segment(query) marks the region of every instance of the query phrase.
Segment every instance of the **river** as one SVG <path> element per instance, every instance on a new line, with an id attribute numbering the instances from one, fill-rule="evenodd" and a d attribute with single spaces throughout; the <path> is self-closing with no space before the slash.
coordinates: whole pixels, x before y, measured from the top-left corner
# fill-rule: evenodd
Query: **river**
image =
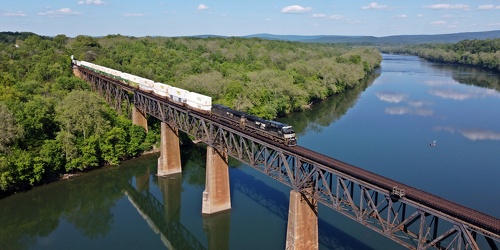
<path id="1" fill-rule="evenodd" d="M 383 55 L 382 66 L 370 80 L 349 92 L 313 105 L 311 110 L 294 114 L 282 120 L 294 126 L 298 134 L 300 145 L 437 195 L 494 216 L 500 218 L 500 103 L 500 74 L 473 68 L 426 62 L 412 56 Z M 205 178 L 205 149 L 201 147 L 182 148 L 183 173 L 165 178 L 155 176 L 158 154 L 152 154 L 128 161 L 117 167 L 109 167 L 19 193 L 0 200 L 0 249 L 266 249 L 285 249 L 289 188 L 245 165 L 230 158 L 231 210 L 214 216 L 202 216 L 201 209 Z M 319 210 L 320 249 L 404 249 L 396 243 L 320 205 Z"/>

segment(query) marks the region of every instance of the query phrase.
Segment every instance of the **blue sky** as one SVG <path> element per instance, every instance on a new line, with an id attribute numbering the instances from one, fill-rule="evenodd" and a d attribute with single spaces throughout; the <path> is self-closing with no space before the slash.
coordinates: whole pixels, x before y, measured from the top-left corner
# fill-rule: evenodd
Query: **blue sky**
<path id="1" fill-rule="evenodd" d="M 156 0 L 152 1 L 122 0 L 0 0 L 0 31 L 27 31 L 50 36 L 62 34 L 72 37 L 79 35 L 102 36 L 110 34 L 118 34 L 132 36 L 183 36 L 207 34 L 237 36 L 261 33 L 288 35 L 363 35 L 378 36 L 421 34 L 446 34 L 450 33 L 500 30 L 500 0 L 384 0 L 374 1 L 356 0 L 350 1 L 328 0 L 253 0 L 249 1 L 227 0 Z"/>

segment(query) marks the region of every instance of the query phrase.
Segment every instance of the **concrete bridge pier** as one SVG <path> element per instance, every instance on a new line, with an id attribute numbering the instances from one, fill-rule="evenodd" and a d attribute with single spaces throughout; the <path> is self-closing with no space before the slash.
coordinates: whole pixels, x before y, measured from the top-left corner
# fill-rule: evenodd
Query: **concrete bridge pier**
<path id="1" fill-rule="evenodd" d="M 180 147 L 178 129 L 174 127 L 172 127 L 163 121 L 161 124 L 161 134 L 160 157 L 158 160 L 158 167 L 157 176 L 164 176 L 182 172 L 181 166 Z"/>
<path id="2" fill-rule="evenodd" d="M 203 193 L 202 210 L 202 214 L 213 214 L 222 211 L 231 209 L 229 178 L 228 163 L 228 156 L 227 152 L 218 150 L 210 146 L 207 147 L 206 172 L 206 187 Z"/>
<path id="3" fill-rule="evenodd" d="M 291 190 L 290 195 L 290 201 L 288 219 L 286 243 L 286 249 L 301 250 L 313 250 L 319 248 L 318 241 L 318 234 L 317 201 L 306 197 L 299 192 Z"/>
<path id="4" fill-rule="evenodd" d="M 82 74 L 76 65 L 74 65 L 72 69 L 73 69 L 73 74 L 77 77 L 83 79 L 83 75 Z"/>
<path id="5" fill-rule="evenodd" d="M 140 126 L 144 128 L 147 133 L 148 131 L 148 126 L 146 116 L 146 114 L 140 110 L 133 106 L 132 111 L 132 122 L 135 126 L 136 125 Z"/>

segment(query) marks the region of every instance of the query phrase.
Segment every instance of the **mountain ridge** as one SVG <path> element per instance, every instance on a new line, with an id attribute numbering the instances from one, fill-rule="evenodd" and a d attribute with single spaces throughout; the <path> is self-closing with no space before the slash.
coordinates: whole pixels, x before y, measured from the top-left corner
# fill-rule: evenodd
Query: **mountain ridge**
<path id="1" fill-rule="evenodd" d="M 246 38 L 258 38 L 276 40 L 280 40 L 302 42 L 333 43 L 348 43 L 372 45 L 383 44 L 411 44 L 434 43 L 455 43 L 464 40 L 472 40 L 477 39 L 481 40 L 488 39 L 500 38 L 500 30 L 491 30 L 493 31 L 471 32 L 465 32 L 445 34 L 423 35 L 396 35 L 379 37 L 371 36 L 353 36 L 331 35 L 277 35 L 264 33 L 240 36 Z"/>

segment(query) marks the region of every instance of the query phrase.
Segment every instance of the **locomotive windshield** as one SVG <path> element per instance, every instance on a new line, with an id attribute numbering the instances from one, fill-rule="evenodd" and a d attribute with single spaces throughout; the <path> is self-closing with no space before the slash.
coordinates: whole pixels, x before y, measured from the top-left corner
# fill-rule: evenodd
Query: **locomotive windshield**
<path id="1" fill-rule="evenodd" d="M 282 128 L 282 131 L 286 134 L 291 134 L 295 133 L 292 127 L 293 126 L 286 126 Z"/>

